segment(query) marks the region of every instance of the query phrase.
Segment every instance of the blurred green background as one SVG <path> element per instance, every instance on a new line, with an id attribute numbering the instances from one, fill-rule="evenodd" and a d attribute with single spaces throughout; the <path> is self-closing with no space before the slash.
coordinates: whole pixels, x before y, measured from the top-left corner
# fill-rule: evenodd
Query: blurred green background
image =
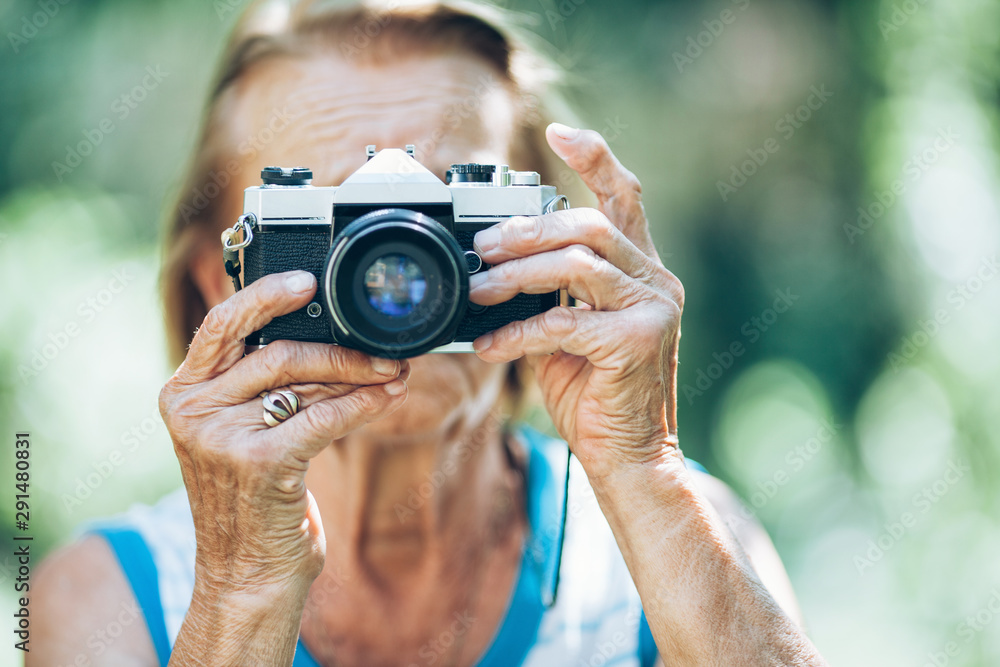
<path id="1" fill-rule="evenodd" d="M 532 31 L 553 45 L 571 76 L 571 97 L 587 125 L 604 131 L 617 155 L 641 178 L 658 247 L 687 288 L 679 405 L 683 448 L 736 488 L 770 531 L 794 581 L 813 640 L 833 665 L 1000 665 L 1000 594 L 1000 383 L 1000 340 L 998 100 L 1000 84 L 1000 2 L 984 0 L 772 0 L 674 1 L 518 0 L 504 5 L 526 13 Z M 181 483 L 178 468 L 156 407 L 157 392 L 168 375 L 157 293 L 159 221 L 188 160 L 212 68 L 242 1 L 25 0 L 0 2 L 0 269 L 3 309 L 0 325 L 0 544 L 9 545 L 13 532 L 13 432 L 32 432 L 32 527 L 37 555 L 68 540 L 80 522 L 156 498 Z M 13 603 L 14 562 L 5 545 L 0 550 L 0 597 L 6 611 Z M 66 152 L 84 140 L 96 145 L 76 163 Z M 137 94 L 149 66 L 162 76 Z M 20 659 L 4 640 L 0 664 Z"/>

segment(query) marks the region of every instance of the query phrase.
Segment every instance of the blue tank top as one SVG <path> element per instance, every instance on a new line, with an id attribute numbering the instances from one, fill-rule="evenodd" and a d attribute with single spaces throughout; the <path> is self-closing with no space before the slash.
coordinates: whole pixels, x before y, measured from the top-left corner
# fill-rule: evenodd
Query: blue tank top
<path id="1" fill-rule="evenodd" d="M 642 611 L 639 597 L 606 519 L 601 512 L 585 474 L 575 457 L 567 468 L 568 448 L 565 443 L 523 426 L 515 432 L 528 451 L 527 478 L 527 514 L 529 530 L 516 583 L 502 621 L 490 645 L 478 661 L 478 667 L 551 667 L 562 665 L 577 667 L 646 667 L 654 664 L 658 652 Z M 136 505 L 121 515 L 90 524 L 85 531 L 102 536 L 111 546 L 142 610 L 161 667 L 166 667 L 194 589 L 195 533 L 185 489 L 181 487 L 152 506 Z M 319 667 L 300 639 L 292 667 Z M 702 469 L 697 463 L 689 462 L 689 467 Z"/>

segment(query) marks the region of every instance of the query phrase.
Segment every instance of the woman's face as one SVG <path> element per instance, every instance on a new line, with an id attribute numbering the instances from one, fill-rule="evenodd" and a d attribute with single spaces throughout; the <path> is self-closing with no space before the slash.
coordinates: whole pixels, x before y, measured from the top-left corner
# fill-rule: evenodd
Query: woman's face
<path id="1" fill-rule="evenodd" d="M 221 110 L 229 122 L 224 130 L 243 167 L 229 191 L 234 201 L 227 203 L 234 220 L 242 210 L 242 189 L 259 184 L 259 168 L 268 165 L 312 167 L 315 186 L 337 185 L 365 162 L 365 145 L 374 144 L 380 149 L 415 144 L 419 161 L 442 179 L 452 162 L 508 163 L 514 124 L 514 106 L 509 92 L 493 69 L 470 55 L 417 56 L 376 66 L 356 66 L 337 55 L 301 59 L 281 59 L 259 64 L 240 80 Z M 412 359 L 408 403 L 392 416 L 367 427 L 381 436 L 425 434 L 432 435 L 455 424 L 456 419 L 479 419 L 494 405 L 507 367 L 483 363 L 473 354 L 435 354 Z"/>

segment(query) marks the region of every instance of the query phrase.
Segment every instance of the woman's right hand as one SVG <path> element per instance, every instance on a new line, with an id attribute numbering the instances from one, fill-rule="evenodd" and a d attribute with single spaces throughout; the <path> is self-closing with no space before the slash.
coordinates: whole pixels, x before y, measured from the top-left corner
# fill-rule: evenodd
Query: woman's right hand
<path id="1" fill-rule="evenodd" d="M 276 317 L 308 305 L 317 287 L 313 275 L 300 271 L 265 276 L 212 309 L 197 332 L 184 362 L 160 393 L 159 408 L 172 438 L 191 505 L 197 542 L 196 593 L 207 589 L 222 595 L 293 589 L 304 594 L 322 568 L 326 544 L 318 509 L 304 482 L 310 460 L 332 442 L 364 424 L 390 414 L 405 402 L 408 363 L 376 358 L 348 348 L 327 344 L 278 341 L 244 357 L 244 338 Z M 300 412 L 272 429 L 264 423 L 261 393 L 288 387 L 300 397 Z"/>

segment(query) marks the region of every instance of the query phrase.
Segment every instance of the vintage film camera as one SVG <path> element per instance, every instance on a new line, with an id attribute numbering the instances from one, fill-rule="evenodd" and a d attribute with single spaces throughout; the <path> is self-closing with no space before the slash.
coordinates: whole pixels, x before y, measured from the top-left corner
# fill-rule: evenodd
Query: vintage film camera
<path id="1" fill-rule="evenodd" d="M 367 147 L 368 161 L 337 187 L 313 187 L 309 169 L 269 167 L 261 172 L 263 184 L 245 190 L 242 243 L 244 280 L 247 285 L 268 274 L 303 269 L 316 275 L 318 287 L 314 300 L 303 309 L 277 318 L 247 339 L 248 344 L 265 344 L 281 339 L 335 343 L 387 358 L 406 358 L 430 352 L 471 352 L 474 338 L 514 321 L 523 320 L 560 304 L 560 292 L 519 295 L 502 304 L 486 307 L 468 302 L 469 275 L 489 268 L 473 250 L 474 233 L 513 215 L 536 216 L 569 206 L 553 186 L 541 185 L 539 173 L 511 171 L 506 165 L 453 164 L 444 183 L 415 159 L 413 148 L 379 150 Z"/>

